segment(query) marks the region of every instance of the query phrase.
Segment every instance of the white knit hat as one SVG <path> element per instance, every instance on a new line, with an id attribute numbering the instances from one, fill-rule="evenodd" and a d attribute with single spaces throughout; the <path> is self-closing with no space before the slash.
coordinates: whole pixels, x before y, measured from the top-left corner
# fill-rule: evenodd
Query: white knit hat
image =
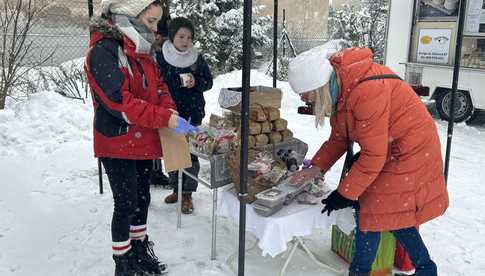
<path id="1" fill-rule="evenodd" d="M 102 13 L 106 14 L 110 12 L 110 13 L 129 16 L 132 17 L 136 17 L 147 7 L 155 1 L 153 0 L 102 0 L 101 5 Z"/>
<path id="2" fill-rule="evenodd" d="M 299 94 L 311 91 L 320 88 L 329 82 L 331 75 L 334 70 L 328 59 L 341 48 L 338 41 L 330 41 L 320 46 L 318 46 L 300 54 L 289 63 L 288 72 L 288 81 L 294 92 Z"/>

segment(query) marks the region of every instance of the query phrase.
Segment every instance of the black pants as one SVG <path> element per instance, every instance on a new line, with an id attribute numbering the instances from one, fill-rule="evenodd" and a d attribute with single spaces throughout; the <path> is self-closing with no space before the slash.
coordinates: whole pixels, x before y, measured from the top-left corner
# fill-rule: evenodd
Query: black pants
<path id="1" fill-rule="evenodd" d="M 189 177 L 184 174 L 183 177 L 182 184 L 183 182 L 182 188 L 182 192 L 185 193 L 196 192 L 198 186 L 198 182 Z M 196 156 L 192 154 L 191 155 L 192 166 L 190 168 L 186 169 L 186 171 L 197 177 L 199 173 L 200 169 L 200 164 L 197 156 Z M 172 187 L 175 194 L 178 190 L 178 171 L 174 171 L 176 172 L 170 172 L 169 175 L 169 183 Z"/>
<path id="2" fill-rule="evenodd" d="M 137 226 L 146 224 L 147 220 L 148 209 L 150 202 L 149 175 L 153 164 L 153 160 L 132 160 L 105 158 L 100 158 L 108 176 L 114 200 L 114 209 L 111 226 L 112 238 L 113 242 L 121 242 L 129 240 L 130 234 L 130 225 Z"/>

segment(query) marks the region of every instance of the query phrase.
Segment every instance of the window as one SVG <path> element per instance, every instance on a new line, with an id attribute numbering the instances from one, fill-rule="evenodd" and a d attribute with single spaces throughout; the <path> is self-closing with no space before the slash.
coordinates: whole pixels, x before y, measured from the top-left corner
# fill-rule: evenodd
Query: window
<path id="1" fill-rule="evenodd" d="M 474 68 L 485 69 L 485 35 L 482 37 L 464 37 L 463 41 L 462 50 L 462 56 L 461 65 L 464 67 Z"/>

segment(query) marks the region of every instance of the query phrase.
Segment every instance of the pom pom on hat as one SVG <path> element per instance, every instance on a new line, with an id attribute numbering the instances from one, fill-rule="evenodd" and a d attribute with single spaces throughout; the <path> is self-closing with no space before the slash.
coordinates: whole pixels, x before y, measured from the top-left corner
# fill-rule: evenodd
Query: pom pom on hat
<path id="1" fill-rule="evenodd" d="M 136 17 L 146 8 L 153 3 L 158 1 L 152 0 L 102 0 L 101 4 L 102 12 L 103 14 L 107 14 L 111 13 L 113 14 L 126 15 L 132 17 Z"/>
<path id="2" fill-rule="evenodd" d="M 332 55 L 346 46 L 344 41 L 340 40 L 331 40 L 331 41 L 302 53 L 289 62 L 288 73 L 288 81 L 294 92 L 300 94 L 320 88 L 329 82 L 331 75 L 334 70 L 332 65 L 330 63 L 329 59 Z"/>

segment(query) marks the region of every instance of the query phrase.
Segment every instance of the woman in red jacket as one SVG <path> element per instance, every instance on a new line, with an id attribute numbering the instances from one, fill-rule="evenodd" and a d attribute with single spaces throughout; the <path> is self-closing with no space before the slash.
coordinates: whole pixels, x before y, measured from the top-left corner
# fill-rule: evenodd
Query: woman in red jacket
<path id="1" fill-rule="evenodd" d="M 158 22 L 162 15 L 161 1 L 147 0 L 102 0 L 102 16 L 93 21 L 90 27 L 91 37 L 89 51 L 86 58 L 85 69 L 93 97 L 94 109 L 94 146 L 95 156 L 101 160 L 108 176 L 114 200 L 114 209 L 111 227 L 113 256 L 116 265 L 115 276 L 154 275 L 161 275 L 167 272 L 167 265 L 160 263 L 154 254 L 147 236 L 147 214 L 150 201 L 149 176 L 153 160 L 163 156 L 158 132 L 159 128 L 169 127 L 179 134 L 184 134 L 197 130 L 175 112 L 176 108 L 168 92 L 167 86 L 161 78 L 152 49 Z"/>
<path id="2" fill-rule="evenodd" d="M 357 142 L 361 148 L 360 156 L 336 190 L 323 200 L 325 207 L 322 212 L 329 212 L 347 207 L 359 205 L 355 255 L 349 271 L 351 275 L 370 275 L 371 266 L 375 258 L 381 231 L 391 231 L 409 254 L 416 268 L 416 275 L 437 275 L 436 265 L 430 258 L 416 226 L 442 215 L 448 207 L 448 197 L 443 174 L 443 165 L 439 138 L 435 124 L 427 110 L 410 86 L 396 77 L 389 68 L 372 62 L 372 52 L 365 48 L 349 48 L 333 54 L 329 48 L 321 47 L 304 53 L 291 62 L 289 68 L 289 81 L 294 91 L 300 94 L 303 101 L 313 104 L 317 126 L 323 126 L 326 116 L 330 116 L 330 121 L 332 129 L 330 137 L 321 147 L 312 160 L 312 167 L 295 174 L 294 181 L 306 180 L 321 172 L 327 172 L 346 151 L 347 143 Z"/>

